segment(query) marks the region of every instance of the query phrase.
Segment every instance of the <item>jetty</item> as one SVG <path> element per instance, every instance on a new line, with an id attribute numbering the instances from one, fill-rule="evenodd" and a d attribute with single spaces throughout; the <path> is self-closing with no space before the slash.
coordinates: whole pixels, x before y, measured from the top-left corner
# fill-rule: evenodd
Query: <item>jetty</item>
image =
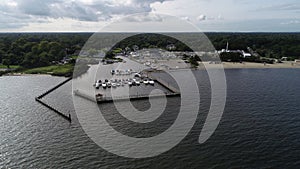
<path id="1" fill-rule="evenodd" d="M 35 98 L 35 100 L 44 106 L 53 111 L 62 117 L 70 122 L 72 121 L 70 112 L 68 115 L 67 115 L 61 112 L 55 108 L 46 103 L 42 101 L 42 98 L 54 91 L 65 84 L 71 80 L 73 79 L 71 78 L 69 78 L 67 79 L 55 86 L 48 90 L 42 94 Z"/>

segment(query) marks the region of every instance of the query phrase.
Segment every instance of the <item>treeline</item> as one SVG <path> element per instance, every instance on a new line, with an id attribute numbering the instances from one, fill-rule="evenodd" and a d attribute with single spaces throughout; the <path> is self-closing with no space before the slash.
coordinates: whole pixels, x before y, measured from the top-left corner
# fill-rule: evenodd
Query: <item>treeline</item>
<path id="1" fill-rule="evenodd" d="M 0 34 L 0 63 L 7 66 L 12 65 L 19 65 L 25 68 L 30 68 L 46 66 L 51 65 L 53 62 L 62 60 L 66 56 L 71 55 L 79 51 L 86 41 L 89 38 L 90 34 L 78 34 L 44 33 L 19 33 L 13 33 L 11 34 Z"/>
<path id="2" fill-rule="evenodd" d="M 300 56 L 300 33 L 205 33 L 212 42 L 216 49 L 220 50 L 226 48 L 227 41 L 229 44 L 229 49 L 232 50 L 238 50 L 238 49 L 247 51 L 247 47 L 249 47 L 258 53 L 262 57 L 281 59 L 282 57 L 286 57 L 290 60 L 298 59 Z"/>
<path id="3" fill-rule="evenodd" d="M 154 33 L 147 33 L 143 34 L 139 34 L 132 36 L 129 37 L 116 44 L 113 48 L 119 48 L 124 49 L 129 48 L 129 50 L 134 50 L 146 48 L 158 48 L 167 50 L 172 51 L 193 51 L 187 45 L 176 39 L 170 36 Z"/>
<path id="4" fill-rule="evenodd" d="M 92 34 L 93 33 L 12 33 L 8 34 L 0 34 L 0 63 L 7 65 L 19 65 L 26 68 L 38 67 L 50 65 L 55 61 L 59 61 L 66 56 L 77 55 Z M 218 51 L 225 48 L 228 41 L 229 43 L 229 49 L 234 50 L 238 49 L 247 51 L 247 47 L 249 47 L 259 54 L 261 57 L 276 58 L 288 57 L 291 60 L 300 58 L 300 33 L 205 33 Z M 189 47 L 183 43 L 173 38 L 164 35 L 156 34 L 144 34 L 140 35 L 136 35 L 126 39 L 115 45 L 115 48 L 128 49 L 132 50 L 146 48 L 160 48 L 173 51 L 192 51 Z M 101 46 L 101 39 L 96 39 L 97 43 L 92 42 L 97 46 Z M 119 34 L 111 34 L 105 37 L 119 37 Z M 181 34 L 181 36 L 193 36 L 193 33 L 187 33 L 185 34 Z M 104 42 L 107 38 L 103 40 Z"/>
<path id="5" fill-rule="evenodd" d="M 260 57 L 267 58 L 271 58 L 280 59 L 283 57 L 287 57 L 288 60 L 292 60 L 300 58 L 300 33 L 205 33 L 206 35 L 212 43 L 216 50 L 221 50 L 226 48 L 227 42 L 229 43 L 229 50 L 243 50 L 247 52 L 249 46 L 253 52 L 257 53 Z M 174 38 L 168 36 L 157 34 L 139 34 L 130 37 L 123 40 L 119 43 L 114 46 L 114 49 L 118 49 L 117 48 L 133 50 L 138 47 L 139 49 L 146 48 L 159 48 L 167 50 L 182 51 L 192 51 L 188 46 Z M 194 35 L 194 33 L 185 33 L 185 37 L 189 37 Z M 173 48 L 169 45 L 174 45 L 175 48 Z M 257 58 L 249 58 L 253 60 Z M 201 45 L 201 43 L 198 44 Z"/>

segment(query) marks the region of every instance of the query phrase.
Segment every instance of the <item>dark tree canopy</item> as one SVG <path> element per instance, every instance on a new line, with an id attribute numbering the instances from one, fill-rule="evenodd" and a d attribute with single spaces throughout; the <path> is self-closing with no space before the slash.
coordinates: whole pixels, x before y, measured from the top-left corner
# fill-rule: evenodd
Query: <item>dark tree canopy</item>
<path id="1" fill-rule="evenodd" d="M 19 65 L 28 68 L 51 65 L 54 61 L 58 61 L 66 56 L 75 55 L 79 52 L 92 34 L 90 33 L 4 33 L 0 35 L 0 63 L 8 65 Z M 229 42 L 229 49 L 234 50 L 238 49 L 247 51 L 247 47 L 249 47 L 261 57 L 276 58 L 288 57 L 289 60 L 300 58 L 300 33 L 205 33 L 217 50 L 225 49 L 227 42 Z M 151 33 L 149 34 L 139 34 L 126 39 L 115 45 L 108 55 L 113 56 L 114 52 L 127 51 L 132 51 L 144 48 L 159 48 L 172 51 L 192 51 L 190 48 L 176 39 L 164 35 Z M 193 33 L 187 33 L 183 36 L 193 36 Z M 98 42 L 94 44 L 98 46 L 103 42 Z M 226 54 L 221 57 L 226 59 Z M 114 36 L 119 36 L 119 34 L 114 34 Z M 91 54 L 96 53 L 91 50 Z M 256 58 L 246 58 L 252 60 Z M 236 55 L 235 59 L 233 60 L 238 60 Z M 193 60 L 197 60 L 197 58 L 193 58 Z"/>

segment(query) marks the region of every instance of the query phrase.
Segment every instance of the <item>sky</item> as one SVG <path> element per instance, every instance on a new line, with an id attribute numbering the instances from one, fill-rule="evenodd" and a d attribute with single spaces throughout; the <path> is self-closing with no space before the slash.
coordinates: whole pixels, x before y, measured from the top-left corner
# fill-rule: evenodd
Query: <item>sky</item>
<path id="1" fill-rule="evenodd" d="M 0 0 L 0 32 L 95 32 L 108 25 L 119 20 L 124 17 L 138 13 L 164 14 L 177 17 L 196 26 L 201 30 L 207 32 L 300 32 L 300 0 L 200 0 Z M 135 17 L 134 22 L 140 23 L 149 22 L 149 18 L 144 17 L 137 19 Z"/>

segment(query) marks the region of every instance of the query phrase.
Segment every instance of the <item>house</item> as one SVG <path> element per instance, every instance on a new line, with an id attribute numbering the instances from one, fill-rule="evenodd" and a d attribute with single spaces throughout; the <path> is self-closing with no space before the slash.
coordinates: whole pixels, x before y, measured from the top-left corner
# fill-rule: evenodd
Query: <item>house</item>
<path id="1" fill-rule="evenodd" d="M 245 58 L 250 57 L 253 55 L 249 53 L 247 53 L 243 50 L 229 50 L 229 44 L 227 41 L 226 48 L 227 49 L 223 49 L 220 51 L 218 51 L 219 54 L 224 53 L 239 53 Z"/>

